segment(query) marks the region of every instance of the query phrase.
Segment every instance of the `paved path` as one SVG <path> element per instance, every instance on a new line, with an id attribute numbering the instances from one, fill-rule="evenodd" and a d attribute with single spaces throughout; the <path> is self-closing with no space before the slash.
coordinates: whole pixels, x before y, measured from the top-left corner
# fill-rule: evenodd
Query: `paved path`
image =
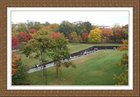
<path id="1" fill-rule="evenodd" d="M 89 51 L 88 54 L 80 55 L 80 56 L 74 56 L 74 57 L 70 58 L 70 61 L 78 59 L 78 58 L 84 57 L 88 55 L 97 52 L 97 51 Z M 37 71 L 43 70 L 43 66 L 40 66 L 35 68 L 32 68 L 28 70 L 27 73 L 32 73 Z M 45 65 L 44 69 L 50 68 L 49 67 L 53 67 L 54 66 L 54 63 L 50 63 Z M 65 63 L 67 60 L 65 60 Z M 98 50 L 99 51 L 99 50 Z"/>

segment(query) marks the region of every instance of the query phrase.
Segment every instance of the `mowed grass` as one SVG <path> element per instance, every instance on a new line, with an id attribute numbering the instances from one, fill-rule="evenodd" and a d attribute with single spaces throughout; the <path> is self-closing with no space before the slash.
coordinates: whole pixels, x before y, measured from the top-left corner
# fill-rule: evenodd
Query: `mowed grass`
<path id="1" fill-rule="evenodd" d="M 114 85 L 118 82 L 112 78 L 114 74 L 119 74 L 121 73 L 121 69 L 119 68 L 117 64 L 119 64 L 121 60 L 123 54 L 126 53 L 127 53 L 127 51 L 123 51 L 107 50 L 102 50 L 86 56 L 84 57 L 82 57 L 72 62 L 76 65 L 76 68 L 71 68 L 73 67 L 67 68 L 62 67 L 61 74 L 60 73 L 61 77 L 62 78 L 58 79 L 56 78 L 56 74 L 55 67 L 47 68 L 49 69 L 45 70 L 45 77 L 42 76 L 42 71 L 40 71 L 29 74 L 30 81 L 32 85 Z"/>
<path id="2" fill-rule="evenodd" d="M 70 53 L 72 53 L 80 51 L 84 49 L 86 49 L 93 46 L 93 44 L 85 44 L 75 43 L 71 43 L 67 45 L 69 46 L 68 47 L 70 51 Z"/>
<path id="3" fill-rule="evenodd" d="M 93 46 L 93 44 L 83 44 L 75 43 L 71 43 L 67 45 L 69 46 L 68 47 L 70 51 L 70 53 L 72 53 L 85 49 Z M 30 58 L 26 57 L 24 54 L 20 53 L 19 53 L 21 56 L 23 64 L 27 66 L 29 68 L 30 68 L 38 64 L 40 64 L 38 59 Z"/>

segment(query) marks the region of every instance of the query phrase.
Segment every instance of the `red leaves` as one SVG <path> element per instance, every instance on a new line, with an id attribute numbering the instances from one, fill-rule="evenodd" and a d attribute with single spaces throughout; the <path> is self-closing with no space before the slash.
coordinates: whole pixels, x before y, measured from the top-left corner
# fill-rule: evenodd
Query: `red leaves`
<path id="1" fill-rule="evenodd" d="M 19 32 L 18 37 L 21 43 L 22 42 L 27 42 L 32 38 L 31 35 L 25 32 Z"/>
<path id="2" fill-rule="evenodd" d="M 108 28 L 104 28 L 103 30 L 102 28 L 102 33 L 103 37 L 108 37 L 113 36 L 113 32 L 112 29 Z"/>
<path id="3" fill-rule="evenodd" d="M 37 33 L 37 30 L 35 29 L 30 29 L 29 32 L 30 33 L 32 34 Z"/>
<path id="4" fill-rule="evenodd" d="M 12 36 L 12 49 L 16 48 L 17 47 L 19 43 L 19 39 L 15 36 Z"/>
<path id="5" fill-rule="evenodd" d="M 17 35 L 12 35 L 12 49 L 16 49 L 21 42 L 27 42 L 32 38 L 30 34 L 25 32 L 18 32 Z"/>
<path id="6" fill-rule="evenodd" d="M 118 30 L 117 28 L 115 35 L 116 33 L 116 36 L 120 38 L 125 36 L 124 30 L 120 28 Z"/>
<path id="7" fill-rule="evenodd" d="M 87 33 L 83 33 L 82 36 L 82 40 L 86 40 L 88 38 L 89 34 Z"/>
<path id="8" fill-rule="evenodd" d="M 51 34 L 51 38 L 56 39 L 60 37 L 60 33 L 56 32 L 52 32 Z"/>

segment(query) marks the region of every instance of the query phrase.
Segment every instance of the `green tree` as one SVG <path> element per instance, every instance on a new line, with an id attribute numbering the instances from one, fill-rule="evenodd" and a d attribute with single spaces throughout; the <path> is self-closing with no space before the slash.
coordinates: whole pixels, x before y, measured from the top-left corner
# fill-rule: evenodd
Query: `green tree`
<path id="1" fill-rule="evenodd" d="M 60 24 L 58 32 L 59 30 L 59 32 L 63 32 L 65 36 L 68 36 L 69 33 L 74 31 L 74 25 L 71 23 L 67 21 L 64 21 Z"/>
<path id="2" fill-rule="evenodd" d="M 78 21 L 80 22 L 76 22 L 75 25 L 75 31 L 79 34 L 77 35 L 82 35 L 84 33 L 89 33 L 92 28 L 92 26 L 90 22 L 86 22 Z"/>
<path id="3" fill-rule="evenodd" d="M 51 38 L 47 35 L 43 33 L 40 33 L 37 35 L 27 43 L 26 44 L 23 49 L 23 53 L 28 57 L 29 56 L 36 58 L 41 62 L 39 63 L 43 65 L 43 71 L 42 75 L 44 76 L 44 67 L 46 63 L 47 62 L 48 62 L 47 56 L 49 56 L 49 48 L 50 50 L 53 44 L 54 44 Z"/>
<path id="4" fill-rule="evenodd" d="M 64 37 L 63 38 L 61 34 L 58 35 L 60 36 L 54 39 L 52 40 L 54 40 L 53 44 L 54 44 L 50 51 L 50 55 L 52 59 L 53 60 L 54 60 L 56 71 L 56 77 L 59 78 L 60 78 L 59 73 L 61 70 L 62 65 L 66 67 L 73 66 L 75 66 L 69 61 L 69 57 L 70 55 L 69 50 L 67 46 L 68 43 L 66 39 Z M 65 62 L 64 60 L 65 58 Z"/>
<path id="5" fill-rule="evenodd" d="M 29 30 L 30 29 L 34 29 L 39 30 L 42 26 L 40 22 L 36 22 L 35 20 L 35 22 L 29 21 L 27 21 L 27 24 L 26 24 Z"/>
<path id="6" fill-rule="evenodd" d="M 27 32 L 28 31 L 28 27 L 27 27 L 26 23 L 18 23 L 20 24 L 15 24 L 13 29 L 12 27 L 13 32 Z"/>
<path id="7" fill-rule="evenodd" d="M 101 42 L 101 35 L 102 31 L 98 28 L 94 28 L 96 29 L 90 31 L 89 36 L 89 42 L 93 42 L 98 43 L 96 42 Z"/>

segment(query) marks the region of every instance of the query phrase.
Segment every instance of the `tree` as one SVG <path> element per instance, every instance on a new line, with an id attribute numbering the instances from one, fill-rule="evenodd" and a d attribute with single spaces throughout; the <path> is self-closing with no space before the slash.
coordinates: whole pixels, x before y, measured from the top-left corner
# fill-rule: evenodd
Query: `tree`
<path id="1" fill-rule="evenodd" d="M 19 32 L 17 36 L 20 42 L 27 42 L 32 38 L 30 34 L 25 32 Z"/>
<path id="2" fill-rule="evenodd" d="M 43 71 L 42 75 L 44 76 L 44 69 L 45 65 L 48 61 L 47 56 L 49 56 L 49 51 L 51 48 L 53 44 L 54 46 L 54 44 L 51 38 L 47 35 L 43 33 L 37 33 L 39 34 L 35 36 L 37 37 L 32 38 L 28 43 L 27 42 L 23 49 L 23 53 L 28 57 L 29 56 L 35 58 L 36 58 L 40 61 L 40 65 L 41 63 L 43 67 Z"/>
<path id="3" fill-rule="evenodd" d="M 75 25 L 75 31 L 79 34 L 77 35 L 82 35 L 82 33 L 89 32 L 90 32 L 90 31 L 92 28 L 92 26 L 90 22 L 86 22 L 78 21 L 80 22 L 76 22 Z"/>
<path id="4" fill-rule="evenodd" d="M 69 35 L 69 41 L 72 42 L 79 42 L 79 40 L 78 36 L 76 32 L 71 32 Z"/>
<path id="5" fill-rule="evenodd" d="M 122 70 L 123 71 L 119 74 L 114 74 L 114 79 L 118 81 L 118 83 L 116 84 L 121 85 L 128 85 L 128 54 L 124 53 L 126 54 L 123 54 L 121 61 L 118 65 Z M 117 50 L 122 51 L 128 50 L 128 40 L 124 40 L 121 42 L 123 42 L 122 46 L 118 47 Z"/>
<path id="6" fill-rule="evenodd" d="M 48 30 L 48 32 L 57 32 L 58 30 L 59 24 L 54 23 L 56 24 L 51 24 L 47 26 L 46 25 L 46 30 Z"/>
<path id="7" fill-rule="evenodd" d="M 19 43 L 19 39 L 15 36 L 12 35 L 12 49 L 16 49 L 18 47 Z"/>
<path id="8" fill-rule="evenodd" d="M 68 59 L 69 57 L 69 51 L 67 46 L 67 42 L 63 35 L 57 32 L 53 32 L 53 34 L 50 34 L 38 33 L 38 35 L 32 39 L 27 43 L 26 44 L 24 48 L 23 47 L 23 52 L 27 57 L 30 56 L 34 57 L 35 58 L 39 59 L 41 65 L 42 63 L 43 67 L 43 73 L 42 73 L 44 77 L 44 67 L 45 65 L 48 61 L 48 57 L 52 59 L 52 61 L 53 59 L 55 64 L 57 77 L 58 77 L 58 75 L 60 68 L 62 64 L 67 67 L 69 67 L 70 64 L 71 66 L 71 61 L 70 63 Z M 62 62 L 63 59 L 67 59 L 67 62 Z"/>
<path id="9" fill-rule="evenodd" d="M 50 24 L 50 23 L 46 21 L 44 25 L 47 26 Z"/>
<path id="10" fill-rule="evenodd" d="M 26 23 L 18 23 L 20 24 L 16 24 L 12 27 L 15 27 L 11 30 L 14 30 L 11 32 L 27 32 L 28 31 L 28 27 L 27 27 Z"/>
<path id="11" fill-rule="evenodd" d="M 84 42 L 88 42 L 88 40 L 89 34 L 87 33 L 83 33 L 82 35 L 82 39 Z"/>
<path id="12" fill-rule="evenodd" d="M 117 65 L 122 69 L 122 72 L 118 75 L 114 74 L 114 79 L 118 81 L 117 84 L 120 85 L 128 85 L 128 55 L 126 54 L 125 53 L 122 57 L 120 64 Z"/>
<path id="13" fill-rule="evenodd" d="M 73 32 L 74 30 L 75 29 L 73 24 L 67 21 L 64 21 L 60 24 L 58 32 L 59 30 L 59 32 L 63 32 L 65 36 L 68 36 L 70 32 Z"/>
<path id="14" fill-rule="evenodd" d="M 19 64 L 18 65 L 19 61 L 21 61 L 21 57 L 17 54 L 16 53 L 12 53 L 12 75 L 15 75 L 17 71 Z"/>
<path id="15" fill-rule="evenodd" d="M 113 30 L 109 28 L 103 28 L 102 31 L 102 36 L 106 41 L 107 43 L 112 35 L 113 37 Z"/>
<path id="16" fill-rule="evenodd" d="M 121 28 L 117 29 L 116 30 L 115 35 L 118 42 L 121 42 L 124 38 L 125 40 L 125 34 L 123 29 Z"/>
<path id="17" fill-rule="evenodd" d="M 54 39 L 59 38 L 60 37 L 60 33 L 56 32 L 52 32 L 51 34 L 51 38 Z"/>
<path id="18" fill-rule="evenodd" d="M 117 50 L 121 51 L 128 50 L 128 40 L 122 40 L 122 45 L 117 48 Z"/>
<path id="19" fill-rule="evenodd" d="M 56 71 L 56 77 L 59 78 L 59 73 L 61 70 L 62 65 L 66 67 L 73 66 L 74 68 L 74 66 L 69 60 L 69 56 L 70 56 L 68 47 L 67 46 L 68 43 L 66 39 L 62 36 L 61 35 L 62 34 L 58 34 L 59 36 L 57 38 L 53 38 L 53 42 L 54 40 L 53 44 L 54 44 L 50 50 L 49 53 L 50 51 L 50 55 L 52 59 L 53 60 L 54 60 Z"/>
<path id="20" fill-rule="evenodd" d="M 12 53 L 12 84 L 15 85 L 22 85 L 29 84 L 29 82 L 28 77 L 26 72 L 26 68 L 22 63 L 21 58 L 18 54 L 14 53 Z"/>
<path id="21" fill-rule="evenodd" d="M 29 33 L 32 34 L 37 33 L 38 30 L 34 29 L 29 29 Z"/>
<path id="22" fill-rule="evenodd" d="M 39 30 L 42 26 L 40 22 L 36 22 L 35 20 L 35 22 L 29 21 L 27 21 L 27 25 L 26 23 L 28 30 L 30 29 L 34 29 Z"/>
<path id="23" fill-rule="evenodd" d="M 102 31 L 98 28 L 94 28 L 96 29 L 90 31 L 89 36 L 89 41 L 92 42 L 96 42 L 94 43 L 101 42 L 101 35 Z"/>
<path id="24" fill-rule="evenodd" d="M 114 40 L 114 42 L 118 42 L 119 43 L 123 40 L 125 39 L 125 32 L 122 27 L 116 24 L 115 24 L 112 29 L 113 29 L 113 36 L 110 38 Z"/>
<path id="25" fill-rule="evenodd" d="M 128 39 L 128 24 L 127 24 L 122 27 L 122 28 L 125 34 L 125 39 L 129 40 Z"/>

